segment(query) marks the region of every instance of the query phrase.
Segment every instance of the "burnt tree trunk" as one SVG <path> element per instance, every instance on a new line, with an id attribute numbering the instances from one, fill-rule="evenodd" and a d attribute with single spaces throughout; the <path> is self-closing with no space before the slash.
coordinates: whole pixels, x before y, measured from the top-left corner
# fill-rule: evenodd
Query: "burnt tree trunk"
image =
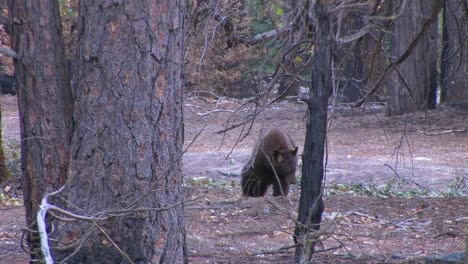
<path id="1" fill-rule="evenodd" d="M 307 239 L 312 237 L 307 235 L 311 230 L 319 230 L 324 206 L 322 198 L 322 183 L 324 172 L 324 154 L 327 125 L 327 117 L 328 99 L 331 93 L 332 88 L 331 47 L 329 18 L 327 13 L 326 6 L 327 1 L 318 1 L 311 7 L 313 16 L 312 20 L 316 39 L 312 74 L 308 105 L 308 116 L 306 130 L 306 134 L 303 157 L 303 164 L 301 184 L 301 192 L 299 208 L 298 224 L 295 229 L 295 242 L 299 244 L 296 248 L 296 263 L 308 263 L 309 259 L 304 259 L 304 255 L 310 257 L 308 252 L 313 253 L 315 243 L 308 243 Z"/>
<path id="2" fill-rule="evenodd" d="M 53 243 L 54 248 L 53 255 L 58 261 L 67 258 L 68 263 L 122 263 L 130 260 L 136 263 L 186 263 L 185 234 L 183 218 L 181 158 L 183 139 L 182 114 L 182 85 L 184 13 L 184 1 L 151 1 L 145 2 L 90 0 L 80 1 L 79 12 L 79 31 L 76 104 L 74 113 L 75 129 L 71 145 L 71 159 L 70 174 L 65 195 L 69 203 L 68 210 L 78 214 L 96 217 L 105 213 L 112 213 L 115 217 L 94 222 L 60 222 L 51 236 L 62 243 Z M 85 236 L 85 241 L 71 257 L 79 243 L 73 244 Z"/>
<path id="3" fill-rule="evenodd" d="M 463 4 L 454 0 L 444 1 L 443 36 L 443 42 L 441 71 L 442 77 L 441 102 L 450 105 L 459 105 L 468 104 L 468 39 L 468 15 Z"/>
<path id="4" fill-rule="evenodd" d="M 45 192 L 56 189 L 65 184 L 69 161 L 69 152 L 71 133 L 73 104 L 67 69 L 59 10 L 57 1 L 52 0 L 44 1 L 15 0 L 9 2 L 9 19 L 12 26 L 11 31 L 11 44 L 13 49 L 23 57 L 14 61 L 16 71 L 21 135 L 21 164 L 27 225 L 30 230 L 37 230 L 35 223 L 35 218 L 38 206 Z M 30 244 L 31 256 L 32 260 L 40 258 L 36 253 L 38 246 L 37 233 L 30 232 L 27 237 Z"/>
<path id="5" fill-rule="evenodd" d="M 387 105 L 386 114 L 392 116 L 417 111 L 422 111 L 428 109 L 434 109 L 436 105 L 437 73 L 437 23 L 432 23 L 424 34 L 421 40 L 407 59 L 398 66 L 399 74 L 395 73 L 387 88 Z M 431 17 L 433 8 L 436 0 L 418 0 L 414 1 L 408 1 L 408 4 L 402 15 L 395 21 L 394 30 L 394 38 L 392 41 L 392 54 L 397 57 L 403 54 L 421 30 L 427 19 Z"/>

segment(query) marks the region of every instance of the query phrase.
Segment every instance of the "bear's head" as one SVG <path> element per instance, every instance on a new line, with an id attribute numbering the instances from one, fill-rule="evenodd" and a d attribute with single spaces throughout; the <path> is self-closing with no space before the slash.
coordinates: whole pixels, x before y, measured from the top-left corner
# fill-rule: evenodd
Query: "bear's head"
<path id="1" fill-rule="evenodd" d="M 297 160 L 298 148 L 296 145 L 294 148 L 288 149 L 281 148 L 273 151 L 272 163 L 277 174 L 287 179 L 289 183 L 294 184 L 296 183 L 296 179 L 295 174 L 297 166 Z"/>

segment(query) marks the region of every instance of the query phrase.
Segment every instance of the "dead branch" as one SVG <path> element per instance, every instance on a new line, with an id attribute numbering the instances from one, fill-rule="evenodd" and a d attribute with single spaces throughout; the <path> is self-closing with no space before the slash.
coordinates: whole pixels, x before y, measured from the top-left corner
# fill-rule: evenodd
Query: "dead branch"
<path id="1" fill-rule="evenodd" d="M 207 111 L 203 113 L 197 113 L 198 116 L 204 116 L 209 115 L 214 113 L 225 112 L 234 113 L 235 111 L 236 110 L 222 109 L 214 109 L 216 110 Z"/>
<path id="2" fill-rule="evenodd" d="M 235 36 L 235 40 L 246 45 L 247 46 L 251 46 L 263 41 L 271 39 L 280 36 L 289 32 L 293 29 L 292 25 L 288 25 L 281 28 L 272 30 L 270 31 L 259 34 L 249 39 L 246 39 L 243 35 Z"/>
<path id="3" fill-rule="evenodd" d="M 206 128 L 207 124 L 203 124 L 205 125 L 201 128 L 199 132 L 198 131 L 194 138 L 185 149 L 184 151 L 183 149 L 182 156 L 189 150 L 189 149 L 194 143 L 196 140 L 201 134 L 204 130 Z"/>
<path id="4" fill-rule="evenodd" d="M 461 133 L 466 131 L 467 129 L 467 127 L 462 127 L 464 128 L 454 129 L 446 129 L 442 131 L 438 132 L 431 132 L 428 130 L 424 130 L 418 129 L 417 131 L 425 135 L 429 136 L 433 136 L 446 134 L 457 133 Z M 434 130 L 436 129 L 431 129 Z"/>
<path id="5" fill-rule="evenodd" d="M 5 55 L 11 58 L 16 59 L 21 59 L 22 57 L 22 56 L 13 50 L 9 48 L 4 46 L 0 46 L 0 53 Z"/>
<path id="6" fill-rule="evenodd" d="M 224 176 L 233 177 L 238 177 L 242 174 L 230 172 L 225 172 L 218 170 L 217 171 L 218 173 Z"/>
<path id="7" fill-rule="evenodd" d="M 181 205 L 185 203 L 197 200 L 204 196 L 201 196 L 165 207 L 151 208 L 129 208 L 121 210 L 110 210 L 103 212 L 97 213 L 96 216 L 86 216 L 73 213 L 48 203 L 48 198 L 56 195 L 64 190 L 65 186 L 63 186 L 55 192 L 45 194 L 42 200 L 37 213 L 37 220 L 38 232 L 40 240 L 41 249 L 41 253 L 46 264 L 53 264 L 54 262 L 50 252 L 49 239 L 46 226 L 46 217 L 48 213 L 57 220 L 69 222 L 78 220 L 91 222 L 95 224 L 100 221 L 105 221 L 112 217 L 119 217 L 134 213 L 151 211 L 156 212 L 166 211 L 170 209 Z M 122 251 L 118 246 L 98 224 L 100 230 L 120 253 L 131 263 L 133 263 L 125 252 Z M 65 248 L 61 248 L 61 250 L 72 247 L 75 245 L 79 244 L 79 246 L 74 253 L 79 249 L 89 235 L 81 237 L 81 238 Z M 66 218 L 50 213 L 54 211 L 62 215 L 66 216 Z"/>
<path id="8" fill-rule="evenodd" d="M 340 45 L 341 44 L 351 43 L 352 42 L 356 40 L 360 39 L 369 33 L 376 28 L 378 28 L 376 26 L 371 24 L 367 24 L 364 28 L 357 32 L 351 35 L 335 39 L 336 43 Z"/>
<path id="9" fill-rule="evenodd" d="M 39 206 L 39 209 L 37 213 L 37 223 L 39 234 L 41 247 L 41 251 L 45 264 L 53 264 L 53 261 L 48 242 L 48 235 L 46 227 L 46 218 L 47 212 L 50 208 L 50 204 L 47 203 L 48 198 L 53 196 L 57 194 L 63 190 L 65 186 L 63 186 L 58 190 L 51 193 L 46 193 Z"/>

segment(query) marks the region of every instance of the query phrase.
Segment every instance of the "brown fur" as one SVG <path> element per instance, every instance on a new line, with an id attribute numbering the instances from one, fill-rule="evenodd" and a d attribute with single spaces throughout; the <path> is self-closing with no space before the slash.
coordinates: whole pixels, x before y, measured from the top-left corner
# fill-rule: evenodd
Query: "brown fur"
<path id="1" fill-rule="evenodd" d="M 286 196 L 289 192 L 290 184 L 296 183 L 295 171 L 297 166 L 298 148 L 287 133 L 277 128 L 273 128 L 266 133 L 256 145 L 253 149 L 252 155 L 249 161 L 242 169 L 241 182 L 242 191 L 244 195 L 253 197 L 264 196 L 267 191 L 269 186 L 273 184 L 273 195 L 276 196 L 282 195 Z"/>

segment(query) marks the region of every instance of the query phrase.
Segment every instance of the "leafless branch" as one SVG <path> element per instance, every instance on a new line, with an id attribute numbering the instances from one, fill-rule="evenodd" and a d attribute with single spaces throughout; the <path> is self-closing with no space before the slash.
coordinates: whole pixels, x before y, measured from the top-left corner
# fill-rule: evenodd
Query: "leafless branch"
<path id="1" fill-rule="evenodd" d="M 41 200 L 41 204 L 39 205 L 39 209 L 37 213 L 37 223 L 40 240 L 41 247 L 41 251 L 45 264 L 52 264 L 53 260 L 48 242 L 48 235 L 46 227 L 46 218 L 47 212 L 50 208 L 50 204 L 47 203 L 48 198 L 57 194 L 62 191 L 65 187 L 61 187 L 60 189 L 54 192 L 45 194 L 44 198 Z"/>
<path id="2" fill-rule="evenodd" d="M 292 25 L 288 25 L 281 28 L 272 30 L 270 31 L 259 34 L 249 39 L 248 39 L 244 36 L 236 36 L 235 39 L 240 42 L 248 46 L 254 45 L 260 42 L 280 36 L 292 30 Z"/>
<path id="3" fill-rule="evenodd" d="M 0 46 L 0 53 L 5 55 L 11 58 L 16 59 L 21 59 L 22 57 L 21 55 L 17 53 L 13 50 L 9 48 L 4 46 Z"/>
<path id="4" fill-rule="evenodd" d="M 417 131 L 425 135 L 430 136 L 447 134 L 456 133 L 461 133 L 466 131 L 468 127 L 463 127 L 461 128 L 445 129 L 441 131 L 437 132 L 432 132 L 429 130 L 424 130 L 418 129 Z M 430 130 L 434 130 L 436 129 L 432 129 Z"/>
<path id="5" fill-rule="evenodd" d="M 196 140 L 201 134 L 204 130 L 206 128 L 207 124 L 205 124 L 195 136 L 190 143 L 185 149 L 184 151 L 183 149 L 182 155 L 184 155 Z"/>
<path id="6" fill-rule="evenodd" d="M 367 24 L 364 28 L 357 32 L 351 35 L 339 38 L 336 39 L 336 43 L 339 45 L 341 44 L 350 43 L 356 40 L 360 39 L 376 28 L 376 26 L 371 24 Z"/>
<path id="7" fill-rule="evenodd" d="M 112 217 L 117 217 L 127 215 L 133 213 L 154 211 L 157 212 L 166 211 L 170 209 L 181 205 L 182 204 L 200 199 L 202 196 L 201 196 L 165 207 L 151 208 L 131 208 L 119 210 L 110 210 L 96 214 L 96 216 L 86 216 L 73 213 L 48 203 L 48 198 L 56 195 L 65 189 L 63 185 L 60 189 L 54 192 L 45 194 L 42 200 L 37 213 L 37 219 L 38 233 L 40 238 L 41 252 L 45 263 L 50 264 L 54 263 L 50 252 L 49 239 L 46 226 L 46 217 L 48 213 L 57 220 L 69 222 L 78 220 L 91 222 L 95 224 L 100 221 L 105 221 Z M 102 233 L 106 236 L 116 249 L 131 263 L 132 263 L 127 254 L 121 250 L 118 246 L 102 228 L 98 224 L 98 227 Z M 80 248 L 85 239 L 89 236 L 89 234 L 82 237 L 70 245 L 59 250 L 62 250 L 73 247 L 73 245 L 79 245 Z M 53 211 L 58 213 L 67 217 L 68 218 L 64 218 L 51 213 Z M 75 251 L 76 254 L 77 249 Z"/>

